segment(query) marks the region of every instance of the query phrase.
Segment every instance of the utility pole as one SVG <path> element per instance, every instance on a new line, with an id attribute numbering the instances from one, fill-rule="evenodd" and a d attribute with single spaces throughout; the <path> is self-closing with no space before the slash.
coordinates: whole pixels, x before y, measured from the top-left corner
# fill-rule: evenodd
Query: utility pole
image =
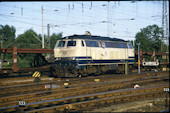
<path id="1" fill-rule="evenodd" d="M 48 43 L 47 46 L 49 50 L 50 48 L 50 26 L 51 25 L 47 24 L 47 28 L 48 36 Z"/>
<path id="2" fill-rule="evenodd" d="M 162 6 L 162 32 L 161 47 L 161 52 L 165 51 L 164 52 L 166 51 L 167 53 L 169 50 L 169 46 L 168 48 L 169 42 L 168 44 L 169 40 L 169 27 L 167 17 L 168 19 L 167 6 L 167 0 L 163 0 L 162 3 L 163 1 Z M 164 42 L 167 46 L 167 48 L 164 48 Z M 168 56 L 167 55 L 166 58 L 168 62 L 169 60 Z M 162 62 L 162 59 L 161 60 Z"/>
<path id="3" fill-rule="evenodd" d="M 162 34 L 161 47 L 161 53 L 163 49 L 163 45 L 164 35 L 164 2 L 165 4 L 164 0 L 163 0 L 162 13 Z"/>
<path id="4" fill-rule="evenodd" d="M 168 19 L 167 6 L 167 1 L 165 1 L 165 18 L 166 30 L 166 34 L 167 48 L 167 53 L 169 48 L 168 46 L 169 42 L 168 44 L 169 40 L 168 42 L 169 38 L 169 30 L 168 26 L 169 28 L 167 17 Z"/>
<path id="5" fill-rule="evenodd" d="M 138 73 L 140 73 L 140 43 L 136 44 L 138 45 Z"/>
<path id="6" fill-rule="evenodd" d="M 110 21 L 110 13 L 109 15 L 110 11 L 109 2 L 108 0 L 108 38 L 109 36 L 109 31 L 110 25 L 109 27 Z"/>
<path id="7" fill-rule="evenodd" d="M 168 42 L 169 38 L 169 29 L 168 25 L 169 27 L 168 23 L 168 19 L 167 21 L 168 16 L 167 9 L 167 1 L 165 0 L 161 1 L 163 2 L 162 11 L 162 33 L 163 31 L 162 35 L 161 46 L 161 50 L 162 52 L 164 48 L 163 47 L 163 41 L 166 45 L 167 43 L 167 49 L 166 47 L 167 51 L 166 49 L 167 53 L 169 48 L 168 49 L 168 44 L 169 40 Z"/>
<path id="8" fill-rule="evenodd" d="M 2 49 L 3 47 L 3 42 L 2 35 L 0 35 L 1 47 Z M 0 69 L 2 67 L 3 59 L 3 53 L 1 53 L 1 62 Z"/>
<path id="9" fill-rule="evenodd" d="M 42 7 L 42 48 L 44 48 L 44 34 L 43 21 L 43 5 Z"/>

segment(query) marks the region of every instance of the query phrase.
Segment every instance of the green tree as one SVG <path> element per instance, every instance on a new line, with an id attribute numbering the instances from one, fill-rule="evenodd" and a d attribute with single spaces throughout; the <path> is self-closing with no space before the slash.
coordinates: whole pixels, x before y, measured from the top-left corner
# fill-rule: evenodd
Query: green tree
<path id="1" fill-rule="evenodd" d="M 40 49 L 41 47 L 41 37 L 39 35 L 38 36 L 36 32 L 31 29 L 30 29 L 26 31 L 22 34 L 17 37 L 15 41 L 12 45 L 17 47 L 20 48 L 36 48 L 38 46 Z M 32 62 L 34 61 L 35 54 L 31 54 L 29 53 L 27 54 L 18 54 L 18 67 L 21 68 L 30 67 Z"/>
<path id="2" fill-rule="evenodd" d="M 13 45 L 13 46 L 17 46 L 19 48 L 36 48 L 36 46 L 42 47 L 41 46 L 41 41 L 40 37 L 35 33 L 37 32 L 35 32 L 31 29 L 30 29 L 25 32 L 24 33 L 24 34 L 19 35 L 16 40 L 14 44 Z"/>
<path id="3" fill-rule="evenodd" d="M 4 25 L 0 25 L 0 41 L 3 41 L 3 45 L 0 46 L 1 47 L 2 46 L 4 48 L 8 47 L 10 48 L 13 46 L 10 46 L 10 42 L 11 44 L 15 39 L 15 35 L 16 31 L 15 27 L 7 25 L 3 26 Z"/>
<path id="4" fill-rule="evenodd" d="M 153 52 L 154 48 L 156 52 L 160 52 L 161 50 L 161 42 L 162 32 L 162 28 L 161 28 L 156 25 L 150 25 L 145 28 L 141 29 L 141 31 L 136 34 L 135 39 L 136 37 L 135 42 L 135 50 L 139 49 L 138 48 L 137 43 L 141 43 L 140 48 L 143 50 L 141 51 L 149 52 Z M 162 42 L 163 46 L 168 46 L 163 42 Z M 165 50 L 166 49 L 162 50 L 165 51 Z"/>
<path id="5" fill-rule="evenodd" d="M 11 43 L 15 40 L 15 36 L 16 30 L 14 26 L 4 25 L 6 26 L 0 25 L 0 40 L 1 44 L 0 42 L 0 48 L 12 48 Z M 9 61 L 11 65 L 12 59 L 12 54 L 3 54 L 2 61 Z"/>
<path id="6" fill-rule="evenodd" d="M 42 35 L 40 34 L 37 35 L 31 28 L 29 31 L 28 29 L 25 33 L 18 36 L 14 44 L 13 45 L 13 46 L 17 46 L 19 48 L 36 48 L 37 45 L 40 49 L 42 47 L 41 38 L 42 40 Z M 20 68 L 25 67 L 30 67 L 34 60 L 34 58 L 36 54 L 32 54 L 28 53 L 30 54 L 18 54 L 18 65 Z M 61 33 L 57 34 L 53 33 L 51 37 L 50 36 L 51 48 L 53 49 L 56 43 L 56 41 L 62 37 L 62 34 Z M 47 43 L 47 37 L 45 34 L 44 39 L 45 45 L 45 49 L 47 45 L 46 41 Z M 48 54 L 44 54 L 45 56 Z"/>
<path id="7" fill-rule="evenodd" d="M 15 40 L 15 28 L 12 26 L 11 28 L 9 25 L 3 26 L 1 24 L 0 29 L 0 35 L 3 37 L 5 37 L 5 45 L 9 45 L 4 47 L 11 47 L 15 46 L 19 48 L 36 48 L 38 46 L 40 49 L 42 46 L 41 40 L 42 38 L 41 34 L 37 34 L 36 32 L 31 29 L 30 29 L 26 31 L 23 34 L 19 35 Z M 21 68 L 26 67 L 30 67 L 33 62 L 34 58 L 36 54 L 32 54 L 28 53 L 30 54 L 18 54 L 18 67 Z M 56 43 L 56 41 L 62 37 L 62 33 L 56 34 L 54 32 L 50 38 L 50 46 L 51 44 L 50 48 L 53 49 Z M 9 60 L 6 56 L 5 58 L 9 61 L 10 61 L 10 65 L 12 62 L 12 54 L 4 54 L 9 56 Z M 45 48 L 47 48 L 47 37 L 45 34 L 44 38 L 45 44 Z M 45 56 L 47 55 L 45 54 L 44 54 Z M 11 64 L 10 66 L 12 66 Z"/>
<path id="8" fill-rule="evenodd" d="M 166 50 L 168 45 L 167 45 L 162 41 L 161 41 L 162 35 L 163 31 L 162 33 L 162 28 L 157 26 L 158 25 L 150 25 L 145 28 L 141 29 L 141 31 L 136 34 L 135 39 L 136 37 L 135 42 L 135 51 L 139 50 L 138 49 L 138 47 L 137 43 L 141 43 L 140 48 L 143 50 L 141 51 L 148 52 L 153 52 L 154 48 L 155 50 L 155 52 L 164 52 L 168 51 Z M 150 57 L 151 56 L 144 56 L 145 58 L 145 60 L 151 60 Z M 156 57 L 160 60 L 158 61 L 163 61 L 161 56 L 158 56 Z M 163 47 L 161 51 L 161 42 L 162 44 Z"/>

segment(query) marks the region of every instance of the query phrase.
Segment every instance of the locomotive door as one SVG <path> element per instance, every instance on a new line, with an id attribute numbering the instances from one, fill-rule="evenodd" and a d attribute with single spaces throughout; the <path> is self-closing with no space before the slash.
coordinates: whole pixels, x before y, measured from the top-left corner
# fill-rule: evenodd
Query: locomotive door
<path id="1" fill-rule="evenodd" d="M 127 44 L 128 48 L 127 49 L 127 56 L 128 58 L 132 56 L 133 56 L 132 52 L 133 54 L 132 45 L 131 44 Z"/>
<path id="2" fill-rule="evenodd" d="M 98 43 L 100 48 L 98 50 L 98 59 L 100 59 L 100 60 L 104 58 L 106 54 L 105 47 L 105 46 L 104 42 L 99 41 Z"/>
<path id="3" fill-rule="evenodd" d="M 84 40 L 86 47 L 85 45 L 86 49 L 86 57 L 91 57 L 91 47 L 89 47 L 87 43 L 89 42 L 85 41 Z"/>

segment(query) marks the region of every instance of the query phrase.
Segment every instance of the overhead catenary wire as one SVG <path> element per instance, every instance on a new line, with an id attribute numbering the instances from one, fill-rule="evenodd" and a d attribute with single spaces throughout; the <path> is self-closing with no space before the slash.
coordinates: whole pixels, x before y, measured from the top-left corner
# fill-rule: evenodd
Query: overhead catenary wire
<path id="1" fill-rule="evenodd" d="M 21 8 L 19 7 L 13 6 L 13 7 L 17 8 Z M 127 9 L 125 10 L 129 12 Z M 30 11 L 32 10 L 30 9 L 29 9 Z M 99 7 L 98 9 L 100 9 Z M 38 10 L 37 12 L 39 12 Z M 3 6 L 3 5 L 2 4 L 2 6 Z M 5 6 L 6 6 L 6 5 L 5 4 Z M 9 7 L 10 7 L 10 6 L 9 5 Z M 28 11 L 28 8 L 27 9 Z M 49 11 L 50 11 L 50 10 L 49 9 Z M 101 11 L 102 11 L 102 10 L 101 9 Z M 98 11 L 97 10 L 97 12 L 98 12 Z M 125 14 L 125 13 L 124 12 L 124 14 Z"/>
<path id="2" fill-rule="evenodd" d="M 124 12 L 123 14 L 125 14 Z M 61 14 L 60 16 L 62 16 Z M 127 10 L 127 9 L 126 8 L 126 10 Z M 119 13 L 120 13 L 120 12 L 119 11 Z"/>
<path id="3" fill-rule="evenodd" d="M 74 24 L 70 24 L 70 25 L 74 25 L 85 24 L 86 23 L 83 23 L 78 23 Z M 87 22 L 89 23 L 87 23 L 86 24 L 93 24 L 91 23 Z M 98 22 L 101 23 L 103 22 Z M 65 25 L 67 25 L 66 23 Z M 61 26 L 63 26 L 62 24 Z M 97 22 L 96 21 L 96 23 L 97 23 Z M 120 31 L 120 30 L 119 29 L 119 31 Z"/>
<path id="4" fill-rule="evenodd" d="M 69 13 L 68 6 L 62 7 L 61 5 L 57 6 L 55 5 L 58 3 L 51 5 L 53 6 L 45 6 L 44 15 L 46 15 L 44 18 L 45 22 L 45 26 L 49 21 L 51 22 L 50 24 L 56 25 L 61 28 L 62 27 L 71 26 L 73 30 L 78 28 L 80 29 L 84 29 L 86 28 L 81 28 L 81 26 L 89 26 L 94 29 L 99 30 L 99 29 L 102 30 L 102 25 L 101 27 L 99 22 L 98 25 L 98 27 L 92 25 L 94 25 L 97 23 L 95 17 L 100 14 L 108 12 L 107 11 L 107 7 L 102 6 L 103 3 L 108 3 L 106 2 L 99 2 L 101 3 L 94 2 L 67 2 L 71 4 L 72 4 L 72 10 L 70 5 L 70 11 Z M 110 24 L 113 24 L 111 23 L 115 24 L 114 27 L 111 25 L 110 26 L 110 30 L 111 30 L 115 29 L 115 27 L 119 26 L 123 26 L 123 24 L 119 22 L 118 24 L 118 21 L 123 21 L 118 19 L 117 14 L 121 15 L 122 17 L 120 18 L 123 18 L 124 15 L 129 15 L 133 17 L 137 16 L 132 12 L 136 11 L 128 7 L 125 12 L 125 10 L 123 6 L 122 6 L 120 1 L 119 5 L 110 4 L 110 7 L 112 7 L 110 10 Z M 38 27 L 42 25 L 34 25 L 34 23 L 29 23 L 26 21 L 24 20 L 28 19 L 37 20 L 42 18 L 34 17 L 30 17 L 24 13 L 23 20 L 22 19 L 21 23 L 26 23 L 30 25 L 36 26 Z M 128 27 L 141 26 L 141 22 L 137 22 L 139 23 L 135 25 L 133 23 L 132 25 L 118 31 L 118 30 L 114 32 L 119 32 L 123 31 Z M 148 20 L 146 19 L 149 19 L 141 15 L 143 15 L 144 14 L 140 14 L 136 19 L 140 19 L 137 21 L 142 21 L 142 19 Z M 31 12 L 34 9 L 28 8 L 31 6 L 24 7 L 26 6 L 23 6 L 24 12 L 27 11 Z M 57 8 L 59 10 L 57 14 L 57 21 L 56 18 L 52 18 L 55 16 L 53 16 L 55 12 L 53 10 Z M 102 16 L 97 16 L 99 17 L 101 21 L 106 21 L 105 15 L 100 15 Z M 15 17 L 11 17 L 11 21 L 18 21 L 18 22 L 20 21 L 19 16 L 16 19 Z M 80 11 L 79 10 L 82 4 L 83 3 L 83 13 Z M 38 10 L 34 10 L 34 13 L 37 14 L 41 11 Z M 17 9 L 21 9 L 21 7 L 19 6 L 14 7 Z M 65 19 L 64 19 L 68 14 L 69 18 Z M 140 12 L 144 13 L 147 11 L 141 11 Z M 113 14 L 114 18 L 112 20 L 112 14 Z M 155 22 L 160 20 L 155 20 L 153 19 Z M 95 10 L 96 14 L 95 16 L 94 12 Z M 107 25 L 107 23 L 102 24 L 105 25 L 103 24 Z M 114 7 L 114 12 L 112 12 L 113 10 Z M 62 11 L 63 11 L 63 13 L 59 12 Z M 126 13 L 126 11 L 128 12 L 130 13 Z M 105 35 L 107 32 L 106 30 Z M 34 2 L 33 5 L 35 5 Z M 25 17 L 27 16 L 28 18 Z M 74 9 L 73 7 L 74 5 Z M 76 14 L 76 18 L 75 16 Z"/>
<path id="5" fill-rule="evenodd" d="M 30 22 L 22 21 L 18 20 L 11 17 L 8 17 L 7 15 L 1 14 L 0 13 L 1 17 L 2 15 L 6 17 L 4 18 L 8 18 L 11 19 L 12 18 L 13 21 L 17 21 L 23 23 L 31 25 L 40 26 L 41 26 L 41 25 L 29 23 Z"/>

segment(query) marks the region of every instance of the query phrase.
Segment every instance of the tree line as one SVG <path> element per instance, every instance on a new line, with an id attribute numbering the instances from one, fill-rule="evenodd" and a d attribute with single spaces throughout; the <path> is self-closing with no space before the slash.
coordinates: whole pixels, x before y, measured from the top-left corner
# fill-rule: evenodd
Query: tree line
<path id="1" fill-rule="evenodd" d="M 16 37 L 15 32 L 16 34 L 16 30 L 14 26 L 4 25 L 0 25 L 0 48 L 11 48 L 14 46 L 18 47 L 19 48 L 37 48 L 37 47 L 41 48 L 42 43 L 41 42 L 42 37 L 41 34 L 37 34 L 34 30 L 30 29 L 21 34 Z M 161 41 L 163 30 L 162 32 L 162 28 L 157 26 L 158 25 L 150 25 L 145 28 L 142 29 L 137 33 L 136 34 L 134 42 L 135 43 L 134 47 L 136 52 L 138 48 L 137 45 L 137 43 L 141 43 L 140 48 L 143 50 L 141 51 L 149 52 L 153 52 L 154 48 L 156 52 L 163 52 L 167 51 L 167 45 L 169 49 L 169 45 L 165 44 L 166 43 Z M 18 57 L 18 61 L 19 67 L 29 67 L 35 56 L 35 54 L 19 54 Z M 62 33 L 57 33 L 59 34 L 53 33 L 50 37 L 50 47 L 48 47 L 48 38 L 45 34 L 45 48 L 48 48 L 53 49 L 55 46 L 57 40 L 62 38 Z M 5 54 L 3 57 L 3 61 L 9 61 L 10 63 L 9 67 L 10 66 L 12 66 L 12 54 Z M 161 42 L 162 42 L 162 51 L 161 48 Z M 132 42 L 134 41 L 130 40 L 128 40 Z"/>
<path id="2" fill-rule="evenodd" d="M 6 26 L 0 25 L 0 41 L 4 42 L 0 44 L 0 47 L 7 48 L 13 48 L 11 47 L 15 46 L 19 48 L 36 48 L 38 46 L 40 49 L 41 47 L 41 41 L 42 37 L 41 34 L 37 34 L 34 30 L 30 29 L 26 31 L 22 34 L 17 36 L 17 37 L 15 36 L 16 30 L 14 26 L 4 25 Z M 56 41 L 62 37 L 62 33 L 56 34 L 57 33 L 53 33 L 50 37 L 50 46 L 49 48 L 53 49 L 55 45 Z M 45 36 L 45 48 L 47 48 L 47 37 L 45 34 L 44 38 Z"/>
<path id="3" fill-rule="evenodd" d="M 30 29 L 26 31 L 22 34 L 18 35 L 17 37 L 15 36 L 16 30 L 14 26 L 4 25 L 6 26 L 0 25 L 0 48 L 13 48 L 11 47 L 16 46 L 18 48 L 30 48 L 34 49 L 37 48 L 41 48 L 42 46 L 41 40 L 42 38 L 41 34 L 37 34 L 34 30 Z M 30 67 L 32 63 L 35 56 L 35 54 L 18 54 L 17 56 L 18 62 L 18 66 L 21 67 Z M 50 47 L 47 47 L 48 43 L 48 37 L 46 35 L 44 36 L 45 48 L 53 49 L 55 46 L 57 40 L 61 38 L 62 38 L 62 33 L 57 33 L 59 34 L 53 33 L 50 37 Z M 7 61 L 9 62 L 9 66 L 8 64 L 7 67 L 11 67 L 12 65 L 12 54 L 4 54 L 3 57 L 3 61 Z M 48 54 L 43 54 L 46 55 Z"/>

